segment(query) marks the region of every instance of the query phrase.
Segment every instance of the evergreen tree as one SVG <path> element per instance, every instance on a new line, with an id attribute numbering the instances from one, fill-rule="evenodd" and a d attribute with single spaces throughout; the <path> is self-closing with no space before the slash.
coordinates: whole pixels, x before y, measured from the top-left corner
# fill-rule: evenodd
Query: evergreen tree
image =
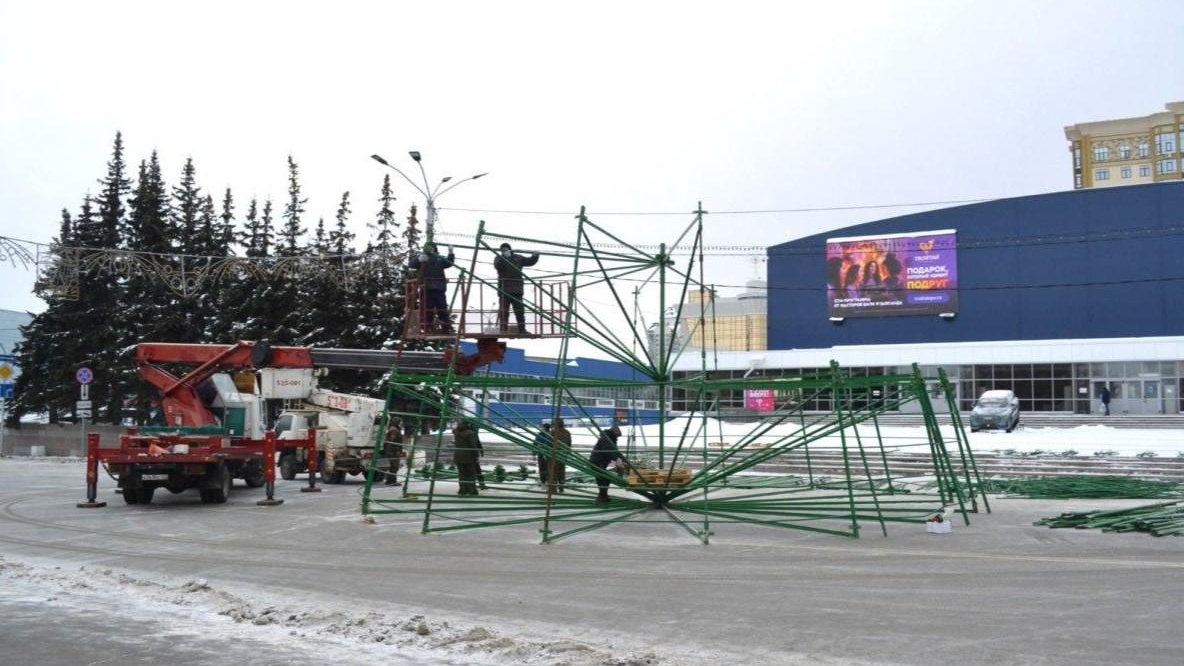
<path id="1" fill-rule="evenodd" d="M 373 223 L 369 227 L 374 233 L 375 249 L 381 252 L 389 251 L 397 242 L 396 234 L 398 225 L 392 205 L 397 198 L 393 196 L 390 175 L 385 174 L 379 198 L 380 208 Z"/>
<path id="2" fill-rule="evenodd" d="M 181 339 L 187 325 L 176 308 L 177 295 L 157 275 L 150 273 L 134 273 L 125 281 L 123 292 L 123 303 L 115 319 L 121 371 L 127 384 L 126 393 L 132 400 L 139 422 L 146 422 L 150 406 L 156 398 L 156 389 L 139 379 L 135 370 L 133 354 L 136 343 L 149 341 L 166 342 Z M 147 163 L 141 162 L 137 181 L 130 201 L 125 245 L 131 252 L 144 253 L 139 259 L 161 265 L 172 260 L 172 238 L 178 236 L 170 227 L 168 190 L 164 182 L 157 154 L 154 150 Z"/>
<path id="3" fill-rule="evenodd" d="M 227 256 L 235 254 L 234 247 L 241 242 L 235 230 L 234 219 L 234 201 L 231 189 L 228 187 L 225 191 L 221 204 L 221 211 L 220 215 L 221 225 L 219 231 L 219 235 L 220 247 L 225 248 Z"/>
<path id="4" fill-rule="evenodd" d="M 51 298 L 46 309 L 33 316 L 29 324 L 21 327 L 22 340 L 14 350 L 21 373 L 16 379 L 10 420 L 15 426 L 23 414 L 46 413 L 51 424 L 59 422 L 63 416 L 72 412 L 73 402 L 77 397 L 76 390 L 70 381 L 72 361 L 79 357 L 80 336 L 74 327 L 80 319 L 81 303 L 76 300 Z M 73 246 L 75 224 L 67 209 L 62 209 L 60 231 L 52 245 L 60 247 Z"/>
<path id="5" fill-rule="evenodd" d="M 421 232 L 419 228 L 419 222 L 417 219 L 417 209 L 415 204 L 412 204 L 403 233 L 403 239 L 406 252 L 406 256 L 408 260 L 418 252 L 420 246 Z"/>
<path id="6" fill-rule="evenodd" d="M 201 253 L 198 243 L 197 231 L 204 198 L 200 188 L 196 183 L 196 170 L 192 159 L 188 157 L 182 170 L 181 179 L 178 186 L 173 188 L 174 207 L 173 212 L 173 223 L 177 236 L 174 240 L 174 248 L 183 254 L 197 255 Z"/>
<path id="7" fill-rule="evenodd" d="M 116 324 L 123 310 L 122 281 L 107 268 L 107 262 L 98 262 L 79 275 L 79 302 L 85 308 L 84 321 L 79 321 L 79 364 L 88 366 L 94 371 L 96 379 L 90 390 L 95 409 L 94 418 L 99 422 L 119 423 L 124 399 L 134 380 L 125 362 L 121 360 Z M 127 222 L 125 199 L 131 187 L 127 174 L 121 134 L 117 132 L 105 177 L 99 181 L 101 188 L 96 200 L 98 210 L 93 212 L 88 201 L 84 206 L 85 211 L 78 229 L 78 244 L 86 248 L 86 253 L 113 251 L 122 246 L 121 235 Z"/>
<path id="8" fill-rule="evenodd" d="M 346 225 L 346 221 L 351 213 L 349 199 L 350 191 L 344 191 L 336 215 L 336 222 L 335 229 L 329 233 L 329 242 L 332 253 L 338 256 L 343 256 L 354 253 L 351 245 L 356 235 L 349 231 Z"/>
<path id="9" fill-rule="evenodd" d="M 305 211 L 304 205 L 308 200 L 301 197 L 301 187 L 299 181 L 298 165 L 290 154 L 288 160 L 289 182 L 289 200 L 285 208 L 283 216 L 285 223 L 279 234 L 279 241 L 280 247 L 277 253 L 281 256 L 296 256 L 298 252 L 299 238 L 307 231 L 301 225 L 301 217 Z"/>

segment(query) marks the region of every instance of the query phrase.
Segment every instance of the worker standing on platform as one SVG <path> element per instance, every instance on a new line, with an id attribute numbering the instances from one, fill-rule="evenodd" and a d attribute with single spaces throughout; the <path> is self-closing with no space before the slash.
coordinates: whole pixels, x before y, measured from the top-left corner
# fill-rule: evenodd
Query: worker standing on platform
<path id="1" fill-rule="evenodd" d="M 523 267 L 535 265 L 539 259 L 539 252 L 532 253 L 529 257 L 514 253 L 509 243 L 502 243 L 494 263 L 498 276 L 499 309 L 498 316 L 499 329 L 503 332 L 508 332 L 508 314 L 510 306 L 513 306 L 519 334 L 526 334 L 526 329 L 523 298 L 524 290 Z"/>
<path id="2" fill-rule="evenodd" d="M 596 503 L 608 503 L 610 499 L 608 493 L 608 488 L 610 480 L 606 471 L 610 463 L 623 457 L 617 446 L 617 441 L 621 434 L 620 428 L 614 424 L 611 428 L 601 431 L 600 437 L 595 445 L 590 457 L 591 464 L 601 470 L 596 473 L 596 482 L 599 490 Z"/>
<path id="3" fill-rule="evenodd" d="M 476 484 L 479 473 L 479 465 L 481 445 L 477 432 L 467 420 L 461 420 L 453 430 L 454 436 L 453 453 L 458 475 L 459 495 L 464 496 L 468 495 L 475 496 L 479 495 Z"/>
<path id="4" fill-rule="evenodd" d="M 570 432 L 566 429 L 563 419 L 559 418 L 554 421 L 551 431 L 552 441 L 549 449 L 556 454 L 548 459 L 548 487 L 554 492 L 563 492 L 565 488 L 566 474 L 565 461 L 570 450 L 572 440 Z"/>
<path id="5" fill-rule="evenodd" d="M 445 269 L 454 267 L 455 256 L 450 246 L 447 258 L 439 255 L 435 243 L 430 241 L 423 246 L 423 251 L 409 262 L 409 267 L 413 270 L 420 270 L 423 293 L 424 320 L 423 325 L 427 332 L 453 333 L 447 297 L 448 280 L 445 274 Z M 435 329 L 438 320 L 441 327 Z"/>

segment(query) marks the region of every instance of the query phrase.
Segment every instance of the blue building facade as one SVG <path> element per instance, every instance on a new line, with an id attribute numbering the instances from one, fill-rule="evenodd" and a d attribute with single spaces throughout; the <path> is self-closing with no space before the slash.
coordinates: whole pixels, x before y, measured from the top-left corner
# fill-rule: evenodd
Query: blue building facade
<path id="1" fill-rule="evenodd" d="M 843 345 L 1168 336 L 1184 335 L 1184 182 L 1053 193 L 995 201 L 880 220 L 769 247 L 769 349 L 820 348 Z M 943 229 L 957 230 L 958 312 L 952 320 L 926 315 L 847 318 L 838 326 L 827 318 L 825 246 L 826 238 L 919 232 Z"/>
<path id="2" fill-rule="evenodd" d="M 1103 413 L 1102 388 L 1108 389 L 1115 414 L 1184 413 L 1184 183 L 1161 183 L 1045 194 L 987 202 L 878 220 L 784 243 L 768 248 L 768 346 L 763 373 L 800 372 L 835 359 L 857 372 L 905 371 L 914 360 L 930 373 L 940 366 L 955 380 L 963 409 L 988 389 L 1015 390 L 1025 410 Z M 891 316 L 839 316 L 829 309 L 827 240 L 931 233 L 946 230 L 956 231 L 956 307 L 947 312 Z M 757 359 L 736 357 L 731 372 L 742 372 Z"/>
<path id="3" fill-rule="evenodd" d="M 614 423 L 642 425 L 656 423 L 659 419 L 657 395 L 653 390 L 609 387 L 572 389 L 572 395 L 560 399 L 559 413 L 568 423 L 607 426 Z M 535 426 L 554 417 L 556 409 L 552 392 L 544 388 L 524 386 L 490 392 L 486 395 L 475 392 L 470 395 L 485 418 L 508 425 Z M 528 357 L 523 349 L 507 348 L 504 361 L 490 366 L 491 375 L 500 377 L 557 378 L 559 367 L 556 361 Z M 628 381 L 637 381 L 633 370 L 616 361 L 577 357 L 568 361 L 565 371 L 567 377 Z M 475 351 L 474 343 L 464 342 L 461 346 L 467 354 Z"/>

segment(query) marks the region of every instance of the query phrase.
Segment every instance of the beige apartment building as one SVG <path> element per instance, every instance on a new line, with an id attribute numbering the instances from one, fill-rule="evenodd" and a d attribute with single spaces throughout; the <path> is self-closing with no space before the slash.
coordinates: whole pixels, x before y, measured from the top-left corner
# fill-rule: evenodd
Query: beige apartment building
<path id="1" fill-rule="evenodd" d="M 1182 178 L 1181 150 L 1184 139 L 1184 102 L 1166 103 L 1166 110 L 1148 116 L 1081 123 L 1066 127 L 1064 133 L 1070 144 L 1075 189 L 1108 187 L 1176 180 Z"/>
<path id="2" fill-rule="evenodd" d="M 767 282 L 762 280 L 751 280 L 746 283 L 745 291 L 734 297 L 721 297 L 706 289 L 689 291 L 678 327 L 681 336 L 690 335 L 689 348 L 697 349 L 704 348 L 722 351 L 757 351 L 767 349 Z M 700 307 L 704 316 L 703 325 L 700 327 Z"/>

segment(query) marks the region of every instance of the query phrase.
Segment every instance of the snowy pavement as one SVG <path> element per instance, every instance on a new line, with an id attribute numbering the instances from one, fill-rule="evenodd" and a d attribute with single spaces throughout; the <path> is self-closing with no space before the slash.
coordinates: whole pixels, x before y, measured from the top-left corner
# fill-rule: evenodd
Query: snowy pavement
<path id="1" fill-rule="evenodd" d="M 105 476 L 99 490 L 108 508 L 81 511 L 83 464 L 73 461 L 1 459 L 0 501 L 0 655 L 19 655 L 26 664 L 275 664 L 348 663 L 564 666 L 701 666 L 705 664 L 919 666 L 1178 664 L 1184 641 L 1177 628 L 1184 619 L 1184 539 L 1032 527 L 1033 520 L 1065 511 L 1130 506 L 1141 502 L 994 500 L 992 515 L 972 515 L 971 525 L 956 524 L 952 535 L 927 535 L 921 526 L 896 527 L 886 539 L 870 533 L 857 541 L 771 528 L 719 525 L 711 546 L 700 546 L 677 528 L 649 523 L 618 525 L 543 547 L 533 526 L 420 536 L 416 517 L 381 516 L 370 526 L 358 516 L 358 482 L 326 487 L 322 494 L 300 494 L 301 481 L 279 483 L 280 508 L 256 507 L 259 492 L 237 484 L 227 505 L 203 506 L 194 494 L 164 495 L 151 506 L 125 506 Z"/>

